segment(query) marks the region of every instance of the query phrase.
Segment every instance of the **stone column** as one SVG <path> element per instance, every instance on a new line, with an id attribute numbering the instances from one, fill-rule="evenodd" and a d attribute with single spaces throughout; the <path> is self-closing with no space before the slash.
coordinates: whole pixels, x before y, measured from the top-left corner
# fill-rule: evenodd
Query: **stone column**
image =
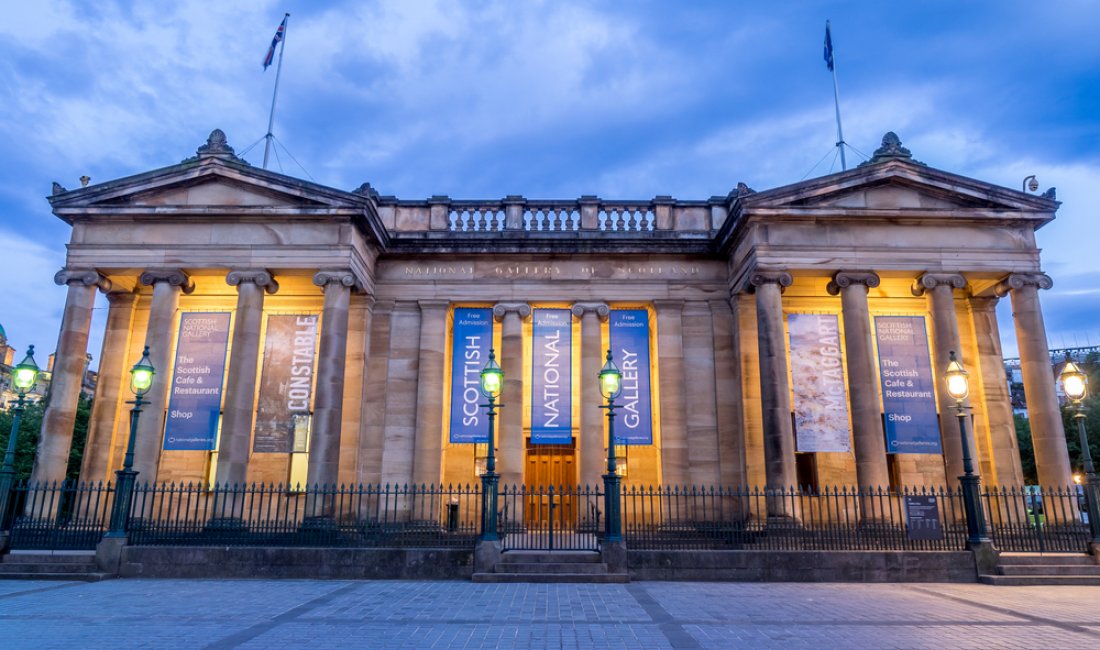
<path id="1" fill-rule="evenodd" d="M 682 320 L 683 300 L 653 300 L 657 323 L 657 353 L 660 405 L 660 432 L 661 482 L 666 486 L 684 486 L 690 481 L 686 413 L 686 404 Z"/>
<path id="2" fill-rule="evenodd" d="M 445 369 L 444 364 L 444 353 L 446 338 L 446 327 L 449 302 L 441 300 L 420 300 L 421 323 L 419 341 L 419 375 L 417 389 L 417 417 L 413 471 L 413 482 L 418 485 L 437 485 L 441 482 L 442 454 L 442 425 Z"/>
<path id="3" fill-rule="evenodd" d="M 348 329 L 348 318 L 351 292 L 356 283 L 355 277 L 349 270 L 320 270 L 313 278 L 314 284 L 322 288 L 324 293 L 321 329 L 318 351 L 318 363 L 313 422 L 306 479 L 309 484 L 335 485 L 338 480 L 343 391 Z"/>
<path id="4" fill-rule="evenodd" d="M 499 452 L 497 463 L 501 487 L 523 486 L 526 437 L 523 428 L 523 351 L 522 320 L 530 317 L 532 308 L 526 303 L 497 303 L 493 309 L 494 320 L 502 323 L 502 337 L 500 362 L 504 375 L 504 385 L 500 402 L 503 407 L 500 411 L 496 435 Z"/>
<path id="5" fill-rule="evenodd" d="M 983 481 L 988 485 L 1018 486 L 1024 483 L 1009 389 L 1007 382 L 996 311 L 998 299 L 994 297 L 971 297 L 970 302 L 976 337 L 979 366 L 983 381 L 983 395 L 989 426 L 990 447 L 988 453 L 993 471 L 988 475 L 983 474 Z"/>
<path id="6" fill-rule="evenodd" d="M 64 480 L 69 456 L 78 403 L 87 361 L 87 346 L 97 286 L 110 289 L 110 283 L 93 269 L 74 269 L 66 268 L 55 274 L 54 281 L 59 285 L 67 285 L 68 290 L 56 349 L 49 403 L 43 417 L 37 451 L 31 476 L 31 482 L 51 482 Z"/>
<path id="7" fill-rule="evenodd" d="M 720 484 L 725 487 L 739 487 L 747 484 L 745 453 L 743 397 L 741 380 L 739 324 L 735 315 L 736 304 L 726 300 L 711 300 L 710 304 L 714 335 L 715 380 L 718 450 Z"/>
<path id="8" fill-rule="evenodd" d="M 412 478 L 418 390 L 419 351 L 421 320 L 420 307 L 416 301 L 397 301 L 392 308 L 386 385 L 384 390 L 385 416 L 381 470 L 382 484 L 401 486 L 411 482 Z"/>
<path id="9" fill-rule="evenodd" d="M 606 469 L 605 459 L 606 447 L 605 425 L 606 417 L 599 407 L 604 402 L 599 390 L 597 378 L 604 361 L 606 351 L 602 346 L 601 322 L 606 322 L 609 317 L 609 306 L 605 303 L 577 303 L 572 306 L 573 316 L 581 320 L 581 351 L 579 396 L 580 402 L 580 439 L 579 443 L 580 485 L 592 488 L 602 486 L 602 476 Z"/>
<path id="10" fill-rule="evenodd" d="M 1072 484 L 1072 475 L 1059 404 L 1054 385 L 1054 379 L 1044 323 L 1037 290 L 1052 288 L 1053 282 L 1047 275 L 1040 273 L 1013 273 L 1003 280 L 996 290 L 998 297 L 1010 293 L 1032 438 L 1039 482 L 1041 486 L 1063 487 Z"/>
<path id="11" fill-rule="evenodd" d="M 366 484 L 381 483 L 383 452 L 385 444 L 384 436 L 386 425 L 386 399 L 391 333 L 391 318 L 395 301 L 387 300 L 375 304 L 370 324 L 369 349 L 365 369 L 366 375 L 362 388 L 361 413 L 361 434 L 359 440 L 358 482 Z"/>
<path id="12" fill-rule="evenodd" d="M 237 287 L 238 295 L 225 395 L 216 476 L 216 482 L 221 486 L 246 483 L 255 408 L 257 368 L 260 351 L 260 339 L 265 291 L 274 294 L 279 288 L 270 271 L 261 269 L 231 270 L 226 277 L 226 284 Z"/>
<path id="13" fill-rule="evenodd" d="M 936 381 L 940 427 L 943 445 L 946 476 L 948 484 L 954 486 L 957 478 L 963 474 L 961 436 L 958 424 L 956 402 L 945 392 L 944 373 L 949 362 L 950 351 L 955 351 L 958 359 L 965 364 L 959 333 L 953 294 L 953 289 L 963 289 L 967 283 L 963 275 L 946 273 L 924 273 L 914 284 L 912 291 L 914 296 L 927 295 L 933 322 L 933 375 Z"/>
<path id="14" fill-rule="evenodd" d="M 117 420 L 120 412 L 120 399 L 129 381 L 128 369 L 132 362 L 127 357 L 135 303 L 137 295 L 131 292 L 112 292 L 106 294 L 109 306 L 100 360 L 96 392 L 89 419 L 88 437 L 82 462 L 81 479 L 85 481 L 106 481 L 115 478 L 109 473 L 120 463 L 120 459 L 112 457 Z"/>
<path id="15" fill-rule="evenodd" d="M 142 285 L 152 286 L 152 298 L 145 342 L 150 350 L 150 361 L 156 372 L 152 386 L 144 398 L 150 403 L 143 408 L 136 435 L 134 469 L 138 472 L 137 483 L 156 482 L 160 453 L 162 448 L 164 423 L 172 372 L 171 354 L 180 293 L 191 294 L 194 290 L 194 283 L 186 273 L 177 269 L 148 270 L 141 274 L 139 281 Z"/>
<path id="16" fill-rule="evenodd" d="M 683 373 L 689 385 L 685 392 L 686 412 L 686 448 L 688 463 L 687 483 L 708 489 L 719 484 L 719 470 L 720 452 L 718 436 L 716 380 L 715 368 L 717 341 L 710 306 L 704 301 L 686 301 L 684 305 L 682 317 L 683 345 Z M 722 342 L 728 344 L 728 339 Z"/>
<path id="17" fill-rule="evenodd" d="M 867 271 L 842 271 L 837 273 L 827 287 L 828 293 L 841 296 L 849 397 L 850 402 L 858 484 L 861 489 L 875 490 L 888 489 L 890 484 L 881 414 L 880 389 L 876 374 L 868 300 L 868 290 L 881 284 L 877 274 Z"/>
<path id="18" fill-rule="evenodd" d="M 791 402 L 782 305 L 782 291 L 793 283 L 793 277 L 785 271 L 757 270 L 749 277 L 749 286 L 755 288 L 759 353 L 762 421 L 764 442 L 766 483 L 768 489 L 792 489 L 796 484 L 795 448 L 791 413 Z M 769 500 L 768 516 L 795 516 L 790 503 L 785 500 Z"/>

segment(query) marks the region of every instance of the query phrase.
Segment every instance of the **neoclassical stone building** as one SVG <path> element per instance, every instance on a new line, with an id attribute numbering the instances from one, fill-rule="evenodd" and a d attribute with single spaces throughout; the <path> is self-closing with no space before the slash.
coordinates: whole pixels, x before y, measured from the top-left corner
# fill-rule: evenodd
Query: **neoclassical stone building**
<path id="1" fill-rule="evenodd" d="M 699 199 L 534 201 L 517 195 L 498 200 L 406 200 L 380 195 L 368 185 L 345 192 L 249 166 L 216 130 L 194 156 L 176 165 L 72 191 L 54 185 L 53 213 L 73 226 L 66 265 L 55 278 L 68 289 L 51 399 L 33 478 L 55 480 L 64 474 L 96 292 L 105 292 L 110 305 L 82 478 L 109 481 L 122 462 L 128 432 L 128 370 L 148 345 L 157 376 L 137 433 L 136 466 L 142 479 L 166 481 L 376 483 L 474 483 L 487 454 L 474 380 L 492 347 L 506 372 L 496 449 L 503 484 L 597 484 L 606 461 L 606 429 L 595 377 L 610 346 L 625 376 L 617 436 L 627 485 L 927 486 L 952 484 L 962 470 L 958 423 L 941 378 L 950 351 L 956 351 L 970 373 L 972 419 L 980 470 L 987 484 L 1021 484 L 1022 478 L 994 308 L 1007 295 L 1012 305 L 1041 483 L 1068 484 L 1070 470 L 1037 293 L 1052 283 L 1043 273 L 1034 232 L 1054 218 L 1058 202 L 941 171 L 915 161 L 892 133 L 869 162 L 851 170 L 757 193 L 741 183 L 730 195 Z"/>

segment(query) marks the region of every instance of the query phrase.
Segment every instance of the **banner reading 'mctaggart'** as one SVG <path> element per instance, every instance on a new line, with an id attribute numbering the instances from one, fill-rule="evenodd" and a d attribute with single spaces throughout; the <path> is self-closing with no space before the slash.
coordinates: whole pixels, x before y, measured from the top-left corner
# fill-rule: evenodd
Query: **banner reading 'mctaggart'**
<path id="1" fill-rule="evenodd" d="M 571 362 L 572 358 L 571 338 L 572 328 L 572 312 L 568 309 L 534 309 L 532 320 L 532 383 L 531 442 L 535 444 L 569 444 L 572 440 L 572 388 L 571 384 L 572 370 Z"/>
<path id="2" fill-rule="evenodd" d="M 878 350 L 888 453 L 906 453 L 941 454 L 941 445 L 934 389 L 934 384 L 924 318 L 919 316 L 875 316 L 875 326 Z"/>
<path id="3" fill-rule="evenodd" d="M 849 421 L 837 316 L 832 314 L 803 314 L 793 313 L 788 315 L 788 324 L 797 449 L 800 452 L 850 452 Z"/>
<path id="4" fill-rule="evenodd" d="M 648 312 L 643 309 L 625 309 L 610 311 L 609 331 L 613 360 L 622 373 L 622 392 L 617 401 L 618 409 L 615 425 L 615 444 L 647 445 L 653 443 L 653 425 L 651 391 Z"/>
<path id="5" fill-rule="evenodd" d="M 255 427 L 254 451 L 258 453 L 289 453 L 293 451 L 293 434 L 296 416 L 308 416 L 311 412 L 311 401 L 318 322 L 317 314 L 273 314 L 268 316 L 264 354 Z"/>
<path id="6" fill-rule="evenodd" d="M 483 399 L 479 390 L 480 372 L 487 361 L 493 342 L 493 318 L 491 308 L 455 308 L 453 319 L 449 441 L 453 443 L 485 443 L 488 439 L 488 421 L 483 409 L 479 406 Z"/>
<path id="7" fill-rule="evenodd" d="M 226 312 L 198 313 L 182 313 L 180 323 L 163 444 L 164 450 L 212 450 L 216 448 L 223 382 L 229 334 L 230 314 Z"/>

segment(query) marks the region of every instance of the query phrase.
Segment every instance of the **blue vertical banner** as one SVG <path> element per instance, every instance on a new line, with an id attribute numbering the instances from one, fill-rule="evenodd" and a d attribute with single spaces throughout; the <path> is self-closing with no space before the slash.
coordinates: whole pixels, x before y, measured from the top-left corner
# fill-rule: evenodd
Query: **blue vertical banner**
<path id="1" fill-rule="evenodd" d="M 483 399 L 480 390 L 480 373 L 488 359 L 489 352 L 493 344 L 493 317 L 491 308 L 455 308 L 453 316 L 449 439 L 451 443 L 486 443 L 488 439 L 488 421 L 483 409 L 479 406 Z"/>
<path id="2" fill-rule="evenodd" d="M 164 436 L 164 450 L 215 450 L 216 446 L 231 315 L 227 312 L 189 312 L 181 315 Z"/>
<path id="3" fill-rule="evenodd" d="M 887 453 L 941 454 L 942 450 L 934 389 L 935 385 L 924 318 L 919 316 L 875 316 L 875 328 L 879 359 L 887 449 Z"/>
<path id="4" fill-rule="evenodd" d="M 615 425 L 615 444 L 646 445 L 653 443 L 653 424 L 651 394 L 649 328 L 648 312 L 644 309 L 611 310 L 609 321 L 609 334 L 613 360 L 622 373 L 622 391 L 618 401 L 618 415 Z"/>
<path id="5" fill-rule="evenodd" d="M 572 339 L 572 312 L 568 309 L 534 309 L 532 316 L 532 348 L 531 443 L 536 444 L 569 444 L 572 440 Z"/>

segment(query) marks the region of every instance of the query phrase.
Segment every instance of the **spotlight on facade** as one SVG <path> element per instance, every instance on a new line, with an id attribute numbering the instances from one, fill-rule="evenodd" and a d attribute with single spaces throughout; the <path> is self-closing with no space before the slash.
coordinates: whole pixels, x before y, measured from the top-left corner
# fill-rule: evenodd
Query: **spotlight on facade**
<path id="1" fill-rule="evenodd" d="M 155 370 L 149 358 L 149 347 L 145 346 L 142 358 L 130 369 L 131 379 L 130 386 L 133 393 L 140 399 L 147 393 L 151 386 L 155 374 Z"/>
<path id="2" fill-rule="evenodd" d="M 1025 191 L 1029 191 L 1034 192 L 1038 190 L 1039 184 L 1035 175 L 1030 175 L 1025 177 L 1022 184 L 1022 189 Z"/>
<path id="3" fill-rule="evenodd" d="M 968 396 L 969 390 L 969 386 L 968 373 L 957 359 L 954 351 L 951 350 L 949 363 L 945 372 L 945 377 L 948 394 L 959 403 Z"/>

